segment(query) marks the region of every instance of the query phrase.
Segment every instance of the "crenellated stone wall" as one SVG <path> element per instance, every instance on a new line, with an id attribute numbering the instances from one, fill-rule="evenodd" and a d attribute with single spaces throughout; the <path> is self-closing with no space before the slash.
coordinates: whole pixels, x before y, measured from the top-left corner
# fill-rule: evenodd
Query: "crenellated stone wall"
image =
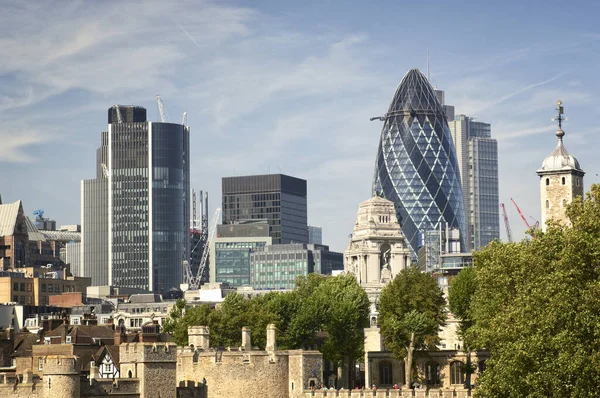
<path id="1" fill-rule="evenodd" d="M 468 398 L 472 397 L 472 391 L 465 389 L 419 389 L 413 390 L 409 389 L 395 390 L 380 389 L 376 390 L 326 390 L 304 391 L 304 398 L 322 398 L 326 397 L 351 398 L 435 398 Z"/>

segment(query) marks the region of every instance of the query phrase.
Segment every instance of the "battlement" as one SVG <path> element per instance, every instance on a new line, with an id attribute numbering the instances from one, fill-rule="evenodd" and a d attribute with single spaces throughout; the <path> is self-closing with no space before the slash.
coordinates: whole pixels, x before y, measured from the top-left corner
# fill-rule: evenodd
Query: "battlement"
<path id="1" fill-rule="evenodd" d="M 162 343 L 157 342 L 153 343 L 135 343 L 121 344 L 119 348 L 120 360 L 121 363 L 144 362 L 172 362 L 176 362 L 177 346 L 172 343 Z"/>
<path id="2" fill-rule="evenodd" d="M 59 355 L 51 355 L 44 357 L 43 371 L 44 375 L 79 375 L 81 368 L 79 357 L 70 355 L 71 356 Z"/>
<path id="3" fill-rule="evenodd" d="M 413 389 L 397 389 L 357 390 L 326 390 L 304 391 L 304 398 L 331 398 L 335 397 L 340 398 L 401 398 L 470 398 L 472 395 L 470 390 L 466 389 L 418 389 L 414 390 Z"/>

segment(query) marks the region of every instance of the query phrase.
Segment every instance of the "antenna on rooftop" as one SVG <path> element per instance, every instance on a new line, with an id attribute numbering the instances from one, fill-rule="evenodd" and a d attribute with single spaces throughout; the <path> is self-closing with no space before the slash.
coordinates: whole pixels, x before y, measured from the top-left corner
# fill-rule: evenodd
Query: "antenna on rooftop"
<path id="1" fill-rule="evenodd" d="M 429 50 L 427 50 L 427 78 L 429 82 L 430 80 L 430 57 Z"/>

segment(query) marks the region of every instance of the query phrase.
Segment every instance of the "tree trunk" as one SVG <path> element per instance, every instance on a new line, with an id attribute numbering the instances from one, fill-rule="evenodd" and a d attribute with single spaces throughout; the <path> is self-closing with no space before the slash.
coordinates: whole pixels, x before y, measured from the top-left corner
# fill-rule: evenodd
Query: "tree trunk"
<path id="1" fill-rule="evenodd" d="M 411 387 L 412 379 L 412 366 L 414 346 L 415 333 L 413 332 L 411 335 L 409 347 L 407 349 L 407 354 L 405 364 L 405 380 L 406 384 L 409 388 Z"/>

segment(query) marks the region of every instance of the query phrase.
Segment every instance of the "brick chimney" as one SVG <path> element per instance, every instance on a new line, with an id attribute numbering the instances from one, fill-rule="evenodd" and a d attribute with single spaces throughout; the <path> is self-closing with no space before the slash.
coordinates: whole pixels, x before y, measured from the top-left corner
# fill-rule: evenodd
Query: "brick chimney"
<path id="1" fill-rule="evenodd" d="M 127 341 L 126 331 L 124 326 L 116 326 L 114 336 L 114 345 L 119 345 L 122 343 L 128 342 Z"/>
<path id="2" fill-rule="evenodd" d="M 243 327 L 242 330 L 242 347 L 245 351 L 249 351 L 252 349 L 251 342 L 251 331 L 248 327 Z"/>

